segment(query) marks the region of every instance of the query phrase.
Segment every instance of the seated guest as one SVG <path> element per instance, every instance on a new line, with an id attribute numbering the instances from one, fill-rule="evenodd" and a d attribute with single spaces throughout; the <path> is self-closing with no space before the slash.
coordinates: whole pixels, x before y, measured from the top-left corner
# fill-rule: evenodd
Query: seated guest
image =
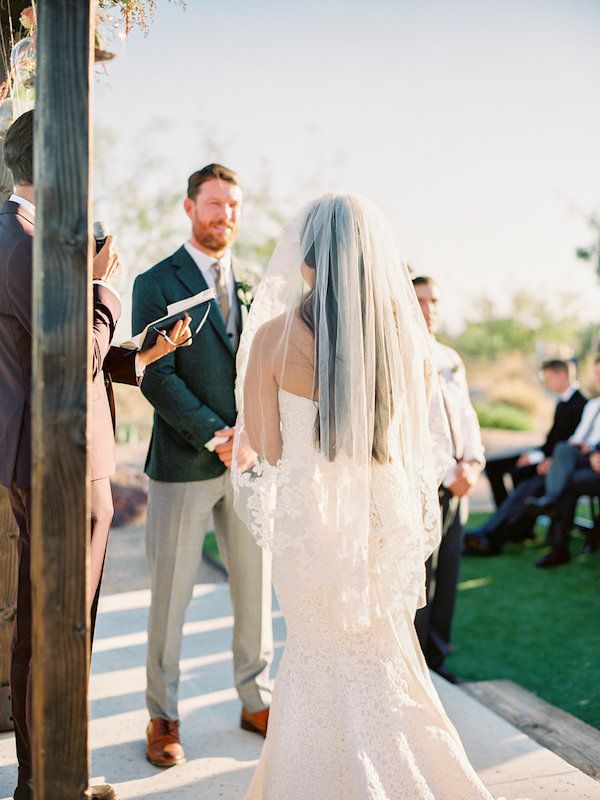
<path id="1" fill-rule="evenodd" d="M 545 476 L 550 468 L 552 454 L 556 445 L 573 434 L 581 418 L 586 399 L 572 379 L 570 366 L 566 361 L 553 360 L 542 364 L 543 379 L 547 389 L 559 396 L 552 426 L 542 448 L 523 453 L 517 462 L 517 473 L 521 472 L 521 480 L 516 482 L 515 488 L 483 526 L 467 532 L 464 538 L 464 549 L 467 554 L 491 555 L 500 553 L 506 541 L 519 541 L 532 534 L 533 520 L 525 505 L 526 498 L 541 496 L 545 488 Z"/>
<path id="2" fill-rule="evenodd" d="M 570 511 L 562 506 L 566 503 L 566 495 L 572 494 L 580 479 L 587 485 L 590 473 L 595 472 L 591 463 L 591 457 L 594 452 L 600 450 L 600 396 L 588 401 L 584 409 L 580 423 L 572 437 L 566 442 L 559 443 L 555 448 L 551 465 L 545 478 L 545 494 L 541 497 L 531 497 L 526 500 L 526 505 L 534 517 L 543 513 L 554 519 L 566 520 Z M 551 551 L 535 563 L 540 567 L 551 567 L 566 563 L 571 559 L 565 537 L 568 533 L 560 532 L 564 525 L 552 525 L 550 537 Z M 600 391 L 600 354 L 594 360 L 594 369 L 596 386 Z M 567 505 L 572 505 L 572 497 Z M 598 463 L 595 456 L 594 463 Z"/>
<path id="3" fill-rule="evenodd" d="M 542 568 L 549 568 L 570 562 L 569 538 L 573 525 L 578 500 L 583 495 L 600 495 L 600 451 L 596 450 L 589 455 L 589 465 L 577 469 L 572 475 L 561 497 L 556 514 L 549 529 L 548 542 L 551 548 L 549 552 L 536 561 L 536 566 Z"/>
<path id="4" fill-rule="evenodd" d="M 510 474 L 515 488 L 523 482 L 538 476 L 537 466 L 546 458 L 550 457 L 557 442 L 566 440 L 572 435 L 580 420 L 583 407 L 587 399 L 579 390 L 578 384 L 575 380 L 575 364 L 561 360 L 550 360 L 543 363 L 541 371 L 546 389 L 560 397 L 557 407 L 553 424 L 543 445 L 538 449 L 505 456 L 489 457 L 485 470 L 497 508 L 507 499 L 508 495 L 505 483 L 505 475 Z"/>

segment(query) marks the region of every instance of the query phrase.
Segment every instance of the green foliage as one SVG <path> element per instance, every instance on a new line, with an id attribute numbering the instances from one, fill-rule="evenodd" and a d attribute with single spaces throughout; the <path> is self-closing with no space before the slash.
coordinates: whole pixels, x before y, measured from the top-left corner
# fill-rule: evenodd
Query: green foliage
<path id="1" fill-rule="evenodd" d="M 594 238 L 592 243 L 586 247 L 578 247 L 576 250 L 576 257 L 582 261 L 591 262 L 599 278 L 600 276 L 600 216 L 596 214 L 591 214 L 587 220 L 587 224 Z"/>
<path id="2" fill-rule="evenodd" d="M 453 637 L 455 652 L 447 662 L 448 669 L 466 680 L 510 679 L 592 725 L 600 729 L 600 661 L 597 657 L 597 627 L 594 623 L 600 616 L 600 551 L 591 556 L 581 555 L 582 538 L 574 538 L 571 544 L 572 562 L 553 570 L 538 570 L 532 564 L 544 551 L 544 531 L 539 530 L 537 541 L 526 545 L 508 545 L 502 555 L 486 558 L 464 558 L 462 564 Z M 470 519 L 470 526 L 481 525 L 487 515 L 473 514 Z"/>
<path id="3" fill-rule="evenodd" d="M 530 431 L 533 427 L 531 417 L 527 412 L 505 403 L 489 403 L 481 401 L 475 401 L 474 405 L 479 421 L 481 428 L 491 428 L 518 431 Z"/>
<path id="4" fill-rule="evenodd" d="M 103 9 L 112 8 L 120 10 L 125 20 L 127 33 L 134 27 L 138 27 L 145 35 L 148 35 L 149 23 L 153 20 L 156 9 L 156 0 L 99 0 L 99 7 Z M 175 0 L 176 4 L 185 9 L 186 5 L 185 0 Z"/>
<path id="5" fill-rule="evenodd" d="M 572 346 L 578 343 L 580 326 L 574 297 L 566 296 L 561 298 L 561 313 L 556 313 L 547 302 L 525 292 L 514 295 L 508 314 L 500 314 L 492 301 L 488 298 L 481 298 L 477 303 L 477 311 L 467 322 L 464 330 L 455 340 L 454 346 L 467 358 L 484 359 L 494 359 L 506 353 L 517 352 L 531 354 L 535 353 L 536 342 L 542 341 L 549 342 L 555 345 L 568 344 Z"/>

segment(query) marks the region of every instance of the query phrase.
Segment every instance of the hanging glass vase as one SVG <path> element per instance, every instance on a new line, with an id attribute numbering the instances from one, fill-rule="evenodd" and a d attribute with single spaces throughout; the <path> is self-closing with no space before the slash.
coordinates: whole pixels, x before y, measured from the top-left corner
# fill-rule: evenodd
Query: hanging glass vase
<path id="1" fill-rule="evenodd" d="M 4 100 L 0 101 L 0 139 L 4 138 L 8 129 L 11 125 L 14 119 L 13 103 L 11 98 L 7 96 Z"/>
<path id="2" fill-rule="evenodd" d="M 36 42 L 34 37 L 27 36 L 16 43 L 11 52 L 11 63 L 15 84 L 29 90 L 35 86 L 35 79 L 37 67 Z"/>

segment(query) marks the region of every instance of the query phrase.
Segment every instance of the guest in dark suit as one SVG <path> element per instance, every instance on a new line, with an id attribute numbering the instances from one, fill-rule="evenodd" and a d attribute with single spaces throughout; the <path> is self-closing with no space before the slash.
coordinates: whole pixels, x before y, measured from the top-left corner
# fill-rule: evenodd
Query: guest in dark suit
<path id="1" fill-rule="evenodd" d="M 155 408 L 153 431 L 145 470 L 150 479 L 146 544 L 151 577 L 151 606 L 149 615 L 146 700 L 150 716 L 146 750 L 147 759 L 156 766 L 170 767 L 185 759 L 180 739 L 178 704 L 179 662 L 184 619 L 201 559 L 203 539 L 212 516 L 219 548 L 227 567 L 235 622 L 233 629 L 233 660 L 236 688 L 242 704 L 241 727 L 265 735 L 271 694 L 269 671 L 272 655 L 270 560 L 235 513 L 229 472 L 237 411 L 235 393 L 235 357 L 244 320 L 248 312 L 249 288 L 241 283 L 240 265 L 233 261 L 231 251 L 239 226 L 243 195 L 236 172 L 214 163 L 190 175 L 184 208 L 191 222 L 191 236 L 175 253 L 136 278 L 133 294 L 133 332 L 141 331 L 150 320 L 164 314 L 167 306 L 209 288 L 216 288 L 217 298 L 211 301 L 209 319 L 187 350 L 177 352 L 148 368 L 141 390 Z M 222 440 L 212 452 L 205 447 L 217 434 Z M 192 330 L 205 310 L 193 311 Z"/>
<path id="2" fill-rule="evenodd" d="M 14 122 L 6 136 L 4 147 L 5 161 L 13 175 L 16 190 L 0 209 L 0 453 L 0 483 L 9 489 L 12 509 L 19 527 L 19 568 L 17 610 L 12 649 L 11 674 L 11 695 L 19 768 L 18 784 L 14 797 L 18 800 L 31 798 L 30 708 L 31 610 L 30 555 L 31 472 L 31 407 L 32 249 L 35 221 L 33 174 L 33 112 L 28 112 Z M 94 260 L 93 377 L 91 396 L 91 442 L 90 446 L 91 488 L 91 566 L 90 570 L 92 635 L 95 621 L 101 577 L 113 508 L 109 477 L 115 470 L 114 441 L 114 404 L 111 380 L 134 384 L 138 383 L 146 363 L 170 350 L 171 346 L 161 338 L 157 350 L 137 356 L 130 351 L 110 346 L 121 310 L 121 301 L 109 282 L 119 271 L 119 259 L 110 236 L 106 243 Z M 90 796 L 109 800 L 115 796 L 111 787 L 104 785 L 89 788 Z"/>
<path id="3" fill-rule="evenodd" d="M 551 547 L 550 551 L 536 561 L 536 566 L 542 568 L 551 568 L 570 562 L 569 536 L 573 521 L 577 500 L 580 495 L 597 489 L 600 445 L 600 397 L 595 397 L 586 404 L 579 425 L 568 441 L 559 443 L 555 449 L 551 466 L 545 477 L 544 491 L 541 497 L 531 497 L 526 500 L 526 505 L 533 518 L 540 514 L 549 515 L 554 521 L 549 530 L 548 543 Z M 596 387 L 600 391 L 600 355 L 595 357 L 594 370 Z"/>
<path id="4" fill-rule="evenodd" d="M 555 411 L 553 424 L 542 447 L 538 450 L 527 451 L 520 456 L 513 474 L 521 474 L 521 479 L 515 481 L 515 488 L 482 527 L 466 532 L 464 539 L 464 549 L 467 554 L 492 555 L 500 553 L 504 544 L 509 541 L 519 541 L 532 534 L 533 523 L 532 518 L 526 507 L 527 497 L 543 495 L 545 478 L 550 469 L 553 454 L 557 444 L 569 438 L 578 426 L 587 398 L 582 394 L 573 378 L 572 367 L 565 361 L 553 360 L 545 362 L 542 366 L 543 379 L 547 389 L 559 396 Z"/>
<path id="5" fill-rule="evenodd" d="M 543 362 L 541 371 L 546 388 L 559 397 L 553 424 L 544 443 L 538 450 L 522 452 L 505 456 L 491 456 L 486 463 L 486 472 L 497 509 L 507 498 L 508 494 L 505 482 L 506 475 L 510 475 L 515 488 L 525 481 L 536 477 L 539 473 L 537 468 L 542 459 L 550 457 L 557 442 L 566 440 L 574 431 L 580 419 L 583 405 L 587 399 L 578 390 L 578 385 L 575 379 L 575 365 L 571 362 L 555 359 Z"/>

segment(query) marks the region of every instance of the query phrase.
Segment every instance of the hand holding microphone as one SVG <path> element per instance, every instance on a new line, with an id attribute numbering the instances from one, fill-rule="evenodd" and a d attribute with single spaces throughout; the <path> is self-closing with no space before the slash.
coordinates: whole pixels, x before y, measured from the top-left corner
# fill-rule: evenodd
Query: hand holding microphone
<path id="1" fill-rule="evenodd" d="M 120 258 L 114 246 L 114 236 L 109 234 L 105 226 L 102 222 L 95 222 L 93 227 L 94 237 L 96 245 L 96 255 L 93 260 L 93 280 L 101 280 L 116 286 L 119 278 L 121 269 Z"/>

